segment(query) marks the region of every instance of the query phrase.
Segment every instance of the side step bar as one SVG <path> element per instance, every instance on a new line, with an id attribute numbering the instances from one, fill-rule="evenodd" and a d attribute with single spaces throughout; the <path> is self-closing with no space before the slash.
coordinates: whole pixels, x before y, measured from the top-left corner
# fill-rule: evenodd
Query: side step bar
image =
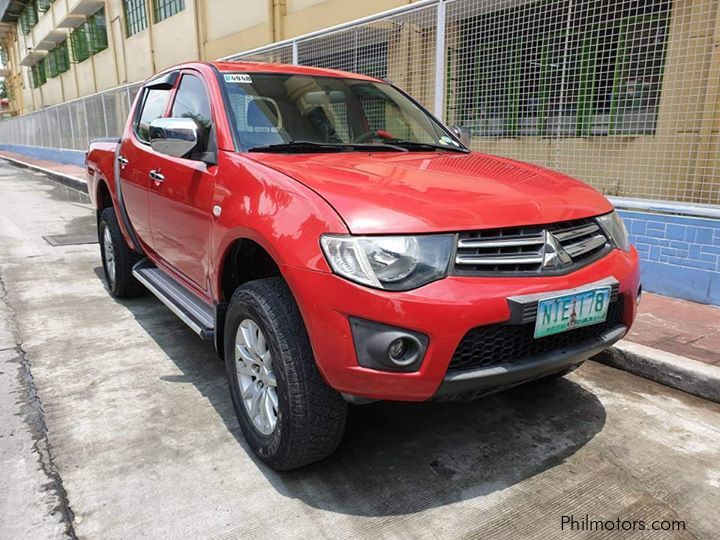
<path id="1" fill-rule="evenodd" d="M 145 258 L 138 262 L 133 268 L 133 276 L 204 340 L 212 340 L 214 336 L 214 312 L 213 307 L 205 303 L 164 271 L 158 268 Z"/>

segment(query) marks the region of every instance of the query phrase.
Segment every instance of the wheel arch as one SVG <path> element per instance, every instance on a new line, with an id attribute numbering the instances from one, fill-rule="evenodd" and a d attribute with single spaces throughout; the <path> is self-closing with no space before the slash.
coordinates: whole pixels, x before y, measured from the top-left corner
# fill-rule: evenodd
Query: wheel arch
<path id="1" fill-rule="evenodd" d="M 225 317 L 230 299 L 234 291 L 243 284 L 253 280 L 274 277 L 280 277 L 288 284 L 281 272 L 281 265 L 264 245 L 252 238 L 246 236 L 236 238 L 226 248 L 217 268 L 217 290 L 218 300 L 215 306 L 215 347 L 220 358 L 224 359 L 224 335 Z"/>
<path id="2" fill-rule="evenodd" d="M 96 191 L 95 195 L 96 207 L 97 212 L 99 213 L 106 208 L 110 207 L 114 207 L 114 203 L 110 189 L 107 183 L 104 179 L 100 179 L 97 183 Z"/>

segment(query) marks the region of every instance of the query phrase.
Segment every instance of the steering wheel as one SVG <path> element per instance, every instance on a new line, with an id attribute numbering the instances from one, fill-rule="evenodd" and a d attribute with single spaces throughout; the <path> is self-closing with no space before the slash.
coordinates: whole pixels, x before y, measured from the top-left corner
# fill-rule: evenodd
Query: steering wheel
<path id="1" fill-rule="evenodd" d="M 368 131 L 354 138 L 352 142 L 358 143 L 362 143 L 376 137 L 389 141 L 395 140 L 395 137 L 388 132 L 381 129 Z"/>

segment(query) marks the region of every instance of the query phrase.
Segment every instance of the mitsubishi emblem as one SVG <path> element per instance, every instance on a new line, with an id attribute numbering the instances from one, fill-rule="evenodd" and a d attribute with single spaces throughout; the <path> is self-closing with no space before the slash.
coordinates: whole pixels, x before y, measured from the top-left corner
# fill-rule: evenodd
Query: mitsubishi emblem
<path id="1" fill-rule="evenodd" d="M 565 251 L 560 243 L 554 235 L 545 229 L 544 234 L 543 259 L 542 266 L 543 269 L 552 269 L 572 263 L 572 259 L 569 254 Z"/>

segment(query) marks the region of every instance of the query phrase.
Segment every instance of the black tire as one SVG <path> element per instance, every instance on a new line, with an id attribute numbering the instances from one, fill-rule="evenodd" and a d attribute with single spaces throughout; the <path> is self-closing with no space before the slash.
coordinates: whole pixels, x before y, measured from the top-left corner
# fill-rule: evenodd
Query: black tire
<path id="1" fill-rule="evenodd" d="M 132 276 L 132 267 L 141 257 L 127 245 L 121 232 L 116 215 L 112 206 L 102 210 L 98 223 L 98 237 L 104 274 L 107 287 L 112 296 L 119 298 L 127 298 L 139 296 L 144 292 L 143 286 Z M 112 244 L 114 278 L 109 268 L 109 264 L 106 258 L 106 229 Z"/>
<path id="2" fill-rule="evenodd" d="M 302 319 L 290 290 L 280 277 L 250 281 L 236 289 L 229 303 L 225 325 L 224 344 L 226 369 L 233 406 L 246 439 L 255 454 L 272 468 L 279 471 L 294 469 L 322 459 L 333 453 L 340 443 L 344 434 L 347 412 L 347 406 L 341 395 L 326 384 L 319 373 Z M 241 323 L 249 318 L 264 334 L 264 342 L 271 355 L 271 364 L 276 382 L 277 406 L 277 419 L 273 431 L 265 435 L 253 424 L 242 398 L 236 367 L 235 351 L 237 333 Z"/>

